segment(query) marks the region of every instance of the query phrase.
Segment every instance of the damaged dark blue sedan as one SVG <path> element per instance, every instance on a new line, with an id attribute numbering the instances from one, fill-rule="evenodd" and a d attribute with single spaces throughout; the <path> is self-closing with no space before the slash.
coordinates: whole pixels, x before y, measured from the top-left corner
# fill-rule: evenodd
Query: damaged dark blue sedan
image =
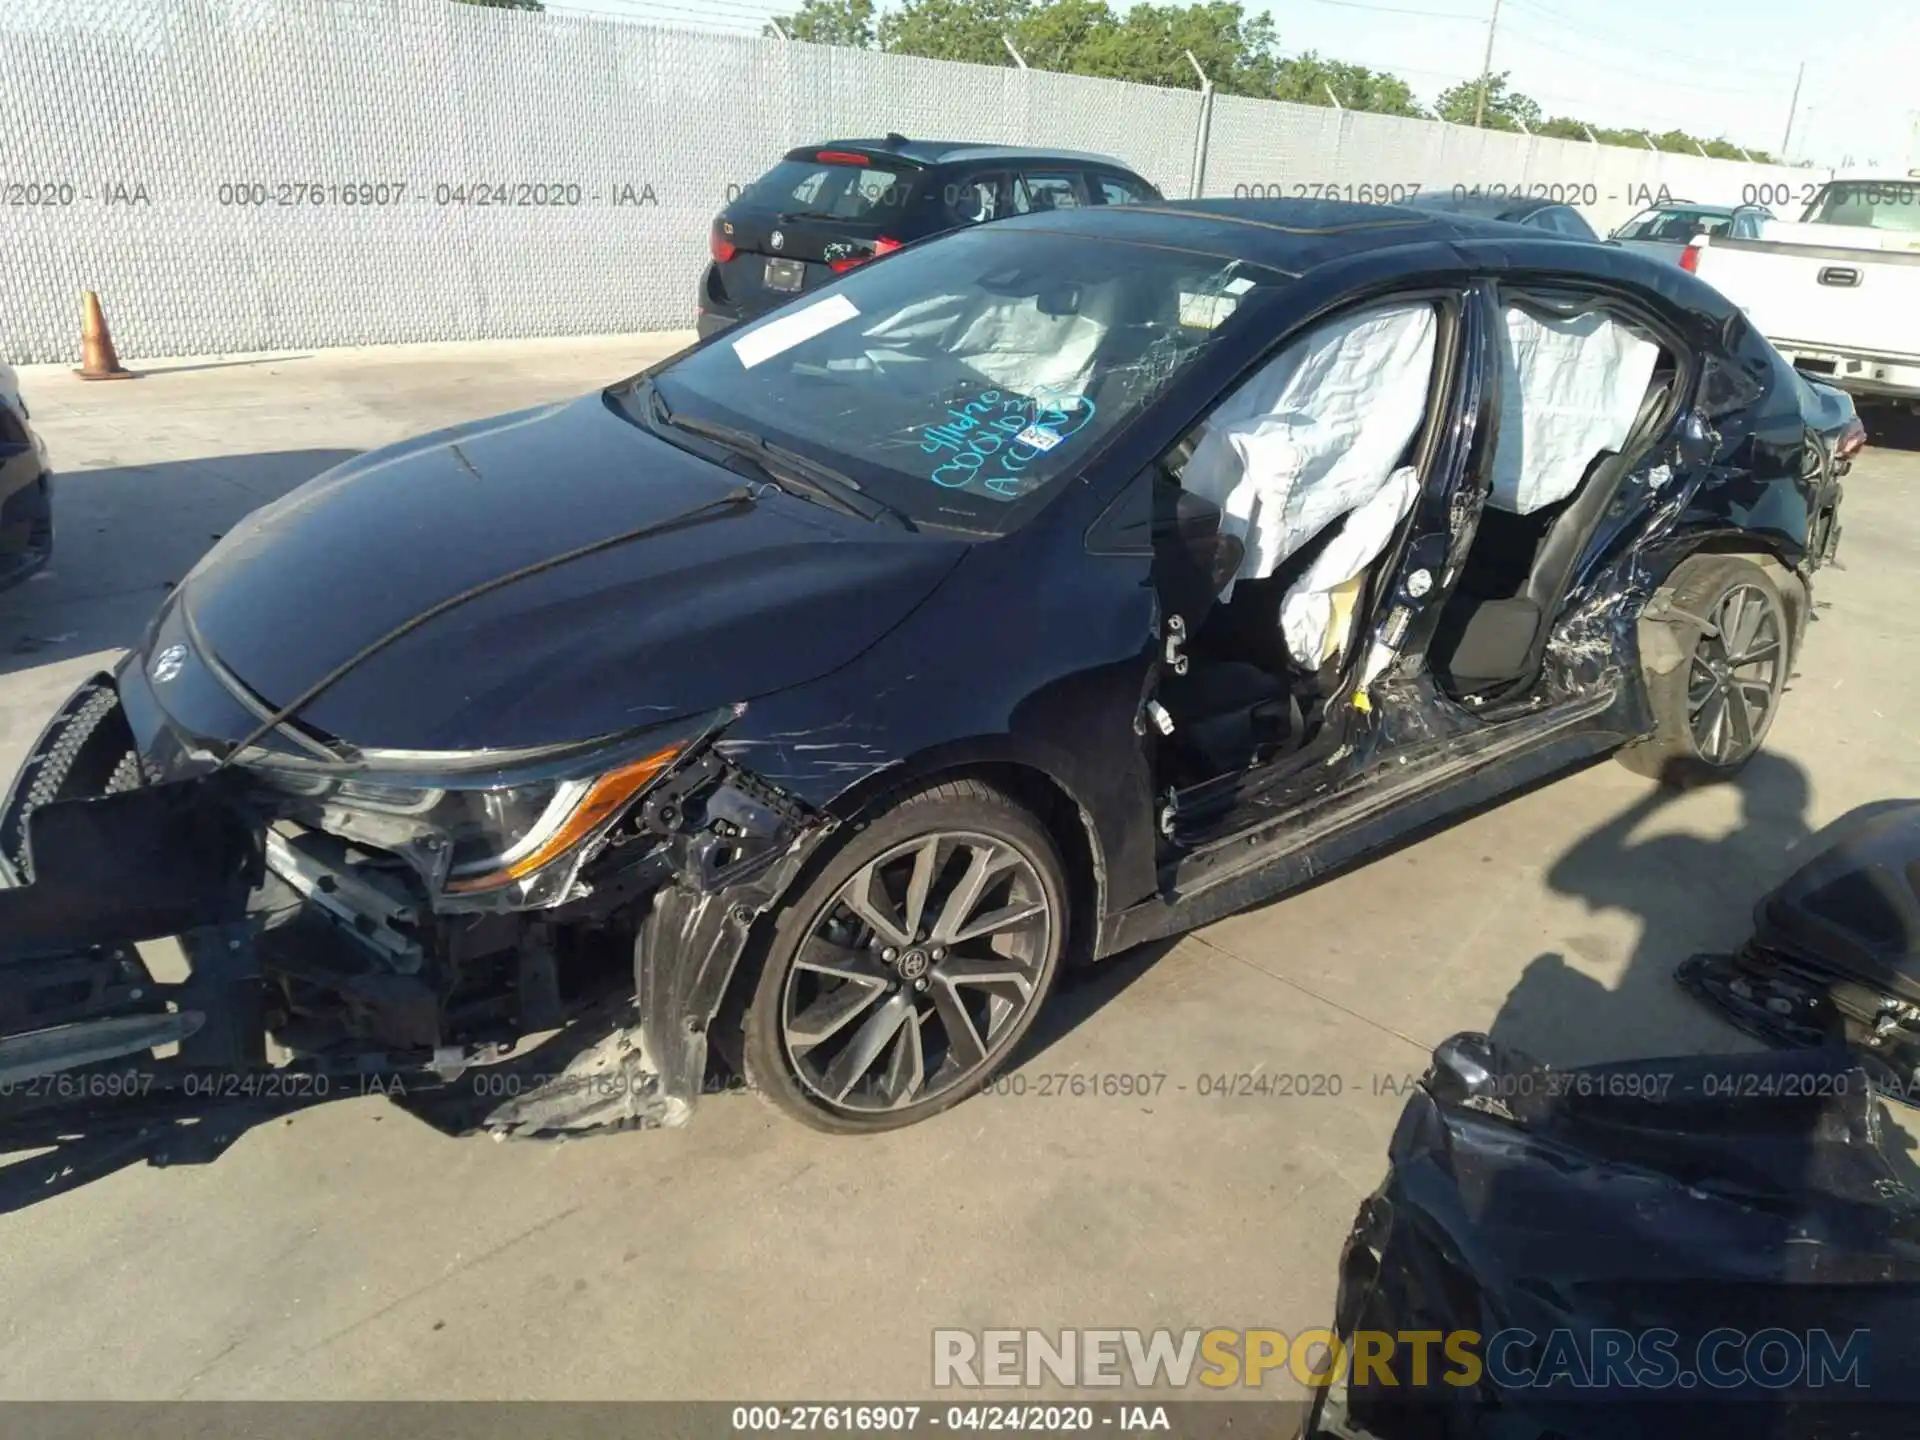
<path id="1" fill-rule="evenodd" d="M 1669 783 L 1729 776 L 1763 744 L 1811 612 L 1808 581 L 1837 543 L 1840 479 L 1865 436 L 1846 396 L 1800 378 L 1719 294 L 1669 264 L 1476 219 L 1360 205 L 1225 201 L 1041 213 L 911 246 L 597 395 L 441 432 L 353 460 L 266 508 L 225 538 L 172 594 L 139 648 L 79 690 L 37 745 L 0 818 L 0 1080 L 140 1071 L 161 1079 L 87 1108 L 16 1085 L 7 1119 L 53 1132 L 187 1102 L 213 1073 L 307 1099 L 345 1075 L 402 1074 L 487 1097 L 471 1124 L 531 1135 L 683 1121 L 709 1079 L 736 1074 L 794 1117 L 831 1131 L 881 1130 L 927 1117 L 977 1091 L 1031 1028 L 1065 964 L 1098 959 L 1254 904 L 1442 818 L 1607 750 Z M 191 972 L 164 982 L 132 942 L 178 934 Z"/>

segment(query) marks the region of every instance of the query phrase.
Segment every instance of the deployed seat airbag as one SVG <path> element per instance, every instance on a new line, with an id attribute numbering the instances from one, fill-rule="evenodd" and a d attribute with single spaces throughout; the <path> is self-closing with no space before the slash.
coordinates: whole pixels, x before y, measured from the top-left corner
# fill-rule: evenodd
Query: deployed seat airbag
<path id="1" fill-rule="evenodd" d="M 1221 508 L 1223 531 L 1243 538 L 1247 552 L 1235 579 L 1263 579 L 1329 525 L 1350 516 L 1341 536 L 1289 591 L 1282 616 L 1290 651 L 1302 665 L 1318 666 L 1326 640 L 1331 590 L 1352 579 L 1377 557 L 1412 500 L 1417 479 L 1395 472 L 1425 414 L 1436 345 L 1437 313 L 1428 303 L 1403 303 L 1367 309 L 1330 321 L 1283 350 L 1209 418 L 1180 477 L 1184 487 Z"/>

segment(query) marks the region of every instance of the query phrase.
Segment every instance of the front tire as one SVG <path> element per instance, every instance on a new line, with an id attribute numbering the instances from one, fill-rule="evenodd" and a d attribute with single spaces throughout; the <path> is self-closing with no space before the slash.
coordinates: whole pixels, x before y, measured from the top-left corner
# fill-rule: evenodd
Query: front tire
<path id="1" fill-rule="evenodd" d="M 1789 618 L 1778 588 L 1761 567 L 1738 555 L 1703 555 L 1691 557 L 1673 572 L 1673 610 L 1712 622 L 1705 632 L 1683 618 L 1676 623 L 1685 658 L 1665 675 L 1648 675 L 1647 691 L 1656 726 L 1650 738 L 1620 752 L 1619 759 L 1631 769 L 1672 786 L 1685 787 L 1731 779 L 1758 752 L 1774 720 L 1790 669 L 1792 640 Z"/>
<path id="2" fill-rule="evenodd" d="M 780 1110 L 817 1129 L 840 1134 L 897 1129 L 948 1109 L 983 1088 L 1028 1032 L 1055 982 L 1068 939 L 1068 886 L 1057 846 L 1040 821 L 1010 797 L 978 781 L 954 779 L 913 793 L 893 803 L 852 836 L 776 919 L 768 954 L 744 1024 L 743 1057 L 748 1084 Z"/>

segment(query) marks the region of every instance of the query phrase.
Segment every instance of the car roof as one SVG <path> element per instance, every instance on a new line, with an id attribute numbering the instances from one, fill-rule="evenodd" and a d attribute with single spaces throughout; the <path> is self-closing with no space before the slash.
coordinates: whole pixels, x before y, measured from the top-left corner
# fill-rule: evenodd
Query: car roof
<path id="1" fill-rule="evenodd" d="M 1539 265 L 1544 260 L 1570 274 L 1624 278 L 1662 295 L 1682 285 L 1687 305 L 1723 319 L 1732 309 L 1717 293 L 1677 268 L 1633 251 L 1482 216 L 1396 206 L 1307 199 L 1220 199 L 1080 207 L 1015 216 L 995 221 L 988 229 L 1001 234 L 1035 230 L 1177 249 L 1262 266 L 1298 280 L 1364 252 L 1490 241 L 1515 248 L 1514 264 Z"/>
<path id="2" fill-rule="evenodd" d="M 1755 209 L 1764 208 L 1757 205 L 1728 206 L 1707 204 L 1676 200 L 1647 206 L 1644 211 L 1666 214 L 1694 214 L 1730 217 L 1743 209 Z"/>
<path id="3" fill-rule="evenodd" d="M 964 141 L 910 140 L 895 133 L 879 139 L 840 139 L 794 148 L 786 158 L 807 159 L 820 150 L 853 150 L 876 156 L 888 156 L 926 165 L 988 161 L 1028 161 L 1037 159 L 1101 165 L 1136 174 L 1131 168 L 1113 156 L 1095 152 L 1053 148 L 1003 145 Z"/>
<path id="4" fill-rule="evenodd" d="M 1516 220 L 1550 208 L 1565 208 L 1561 202 L 1542 197 L 1451 193 L 1437 191 L 1417 194 L 1406 203 L 1413 208 L 1442 213 L 1476 216 L 1492 219 Z"/>

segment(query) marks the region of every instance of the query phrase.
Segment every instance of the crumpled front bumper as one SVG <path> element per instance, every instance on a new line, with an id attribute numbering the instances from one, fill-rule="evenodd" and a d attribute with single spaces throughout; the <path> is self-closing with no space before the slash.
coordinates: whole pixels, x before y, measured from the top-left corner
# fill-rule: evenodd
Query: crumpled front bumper
<path id="1" fill-rule="evenodd" d="M 394 1053 L 377 1045 L 269 1063 L 267 1016 L 274 1005 L 274 959 L 262 962 L 257 904 L 268 875 L 267 820 L 243 771 L 213 769 L 205 752 L 166 725 L 137 666 L 93 678 L 71 699 L 37 746 L 22 779 L 55 748 L 61 721 L 102 685 L 114 686 L 152 783 L 125 793 L 42 803 L 25 816 L 33 883 L 0 887 L 0 1145 L 107 1123 L 237 1100 L 257 1114 L 367 1090 L 430 1099 L 421 1116 L 445 1130 L 532 1137 L 685 1124 L 707 1079 L 707 1031 L 757 930 L 831 823 L 774 792 L 710 749 L 647 794 L 662 853 L 672 857 L 665 882 L 638 896 L 632 989 L 623 1003 L 587 1005 L 563 1017 L 559 1036 L 522 1054 L 466 1045 Z M 139 1071 L 138 1094 L 103 1096 L 82 1085 L 88 1105 L 64 1105 L 50 1078 L 95 1071 L 104 1063 Z M 155 980 L 136 945 L 177 936 L 191 973 L 178 985 Z M 14 831 L 31 784 L 17 783 L 0 812 L 0 834 Z M 151 1047 L 171 1042 L 178 1054 L 154 1060 Z M 399 978 L 370 972 L 375 985 Z"/>

